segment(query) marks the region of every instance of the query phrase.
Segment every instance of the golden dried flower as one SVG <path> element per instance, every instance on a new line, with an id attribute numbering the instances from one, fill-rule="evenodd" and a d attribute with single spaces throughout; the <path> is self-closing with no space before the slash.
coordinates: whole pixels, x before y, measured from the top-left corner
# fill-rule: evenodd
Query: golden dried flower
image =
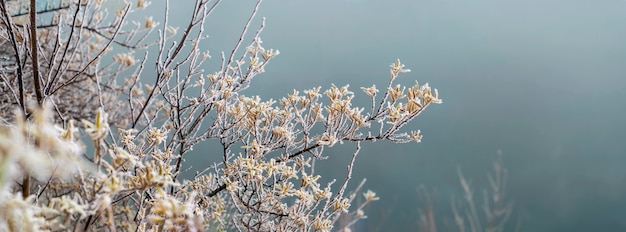
<path id="1" fill-rule="evenodd" d="M 144 8 L 150 5 L 151 3 L 151 2 L 143 0 L 137 0 L 137 5 L 136 3 L 137 8 Z"/>
<path id="2" fill-rule="evenodd" d="M 150 17 L 146 17 L 145 19 L 145 23 L 144 24 L 145 28 L 153 28 L 157 26 L 158 26 L 159 23 L 153 21 L 153 17 L 151 15 Z"/>
<path id="3" fill-rule="evenodd" d="M 405 97 L 404 92 L 406 88 L 403 86 L 397 85 L 393 88 L 388 89 L 390 98 L 391 98 L 392 102 L 394 102 Z"/>
<path id="4" fill-rule="evenodd" d="M 257 57 L 250 57 L 250 67 L 254 69 L 255 68 L 259 65 L 259 58 Z M 240 65 L 243 63 L 237 63 Z"/>
<path id="5" fill-rule="evenodd" d="M 394 64 L 393 62 L 390 66 L 391 68 L 391 76 L 392 80 L 400 73 L 406 73 L 412 71 L 409 69 L 404 69 L 405 65 L 401 63 L 401 62 L 398 58 L 397 60 Z"/>
<path id="6" fill-rule="evenodd" d="M 127 130 L 121 129 L 120 130 L 121 140 L 123 144 L 129 146 L 127 145 L 131 144 L 135 137 L 135 133 L 137 133 L 137 130 L 132 128 Z"/>
<path id="7" fill-rule="evenodd" d="M 120 17 L 124 15 L 124 9 L 120 8 L 116 10 L 115 13 L 117 17 Z"/>
<path id="8" fill-rule="evenodd" d="M 310 186 L 314 188 L 314 189 L 318 188 L 319 184 L 318 185 L 317 180 L 321 177 L 318 175 L 314 175 L 316 176 L 311 175 L 307 175 L 303 170 L 302 174 L 301 183 L 301 187 L 305 187 Z"/>
<path id="9" fill-rule="evenodd" d="M 376 193 L 370 190 L 367 190 L 363 195 L 365 199 L 366 202 L 369 202 L 379 200 L 379 197 L 376 197 Z"/>
<path id="10" fill-rule="evenodd" d="M 297 197 L 299 201 L 307 205 L 313 204 L 314 202 L 314 198 L 308 191 L 301 189 L 299 189 L 295 191 L 293 195 Z"/>
<path id="11" fill-rule="evenodd" d="M 277 184 L 275 191 L 279 196 L 292 196 L 293 194 L 293 183 L 289 182 L 282 182 Z"/>
<path id="12" fill-rule="evenodd" d="M 320 145 L 325 145 L 331 147 L 335 145 L 338 141 L 338 139 L 333 135 L 331 135 L 327 132 L 326 132 L 319 138 L 317 143 Z"/>
<path id="13" fill-rule="evenodd" d="M 281 140 L 288 142 L 292 141 L 293 138 L 291 130 L 290 130 L 284 126 L 277 126 L 272 129 L 272 137 L 273 135 L 276 139 Z"/>
<path id="14" fill-rule="evenodd" d="M 401 111 L 402 107 L 402 103 L 401 103 L 395 106 L 389 104 L 387 108 L 389 112 L 388 119 L 389 117 L 389 123 L 393 123 L 391 124 L 398 122 L 401 118 L 402 120 L 403 115 Z"/>
<path id="15" fill-rule="evenodd" d="M 99 108 L 96 114 L 95 122 L 93 123 L 90 122 L 86 120 L 83 120 L 83 124 L 85 128 L 85 130 L 89 135 L 92 139 L 97 140 L 103 139 L 108 131 L 109 127 L 108 126 L 106 113 L 104 113 L 103 109 Z"/>
<path id="16" fill-rule="evenodd" d="M 363 219 L 367 218 L 367 217 L 362 209 L 358 209 L 356 213 L 356 217 L 359 218 Z"/>
<path id="17" fill-rule="evenodd" d="M 223 181 L 226 186 L 226 188 L 229 192 L 233 192 L 238 191 L 241 189 L 241 186 L 240 186 L 238 181 L 232 181 L 227 178 L 223 178 Z"/>
<path id="18" fill-rule="evenodd" d="M 314 194 L 315 200 L 319 201 L 325 199 L 329 199 L 332 195 L 332 191 L 331 193 L 330 188 L 326 187 L 328 188 L 322 189 L 320 189 L 314 190 Z"/>
<path id="19" fill-rule="evenodd" d="M 288 179 L 295 178 L 297 177 L 297 173 L 295 169 L 293 167 L 284 165 L 285 166 L 281 166 L 280 172 L 283 178 Z"/>
<path id="20" fill-rule="evenodd" d="M 109 151 L 109 152 L 112 158 L 113 166 L 113 167 L 117 169 L 123 165 L 125 165 L 129 168 L 135 167 L 135 166 L 139 161 L 137 156 L 134 156 L 127 152 L 127 151 L 120 147 L 114 147 L 116 148 Z"/>
<path id="21" fill-rule="evenodd" d="M 418 130 L 416 131 L 412 131 L 411 134 L 411 139 L 419 143 L 420 141 L 421 143 L 422 135 L 419 133 L 422 131 Z"/>
<path id="22" fill-rule="evenodd" d="M 406 109 L 409 113 L 414 114 L 418 113 L 423 107 L 421 100 L 416 98 L 417 99 L 412 99 L 408 100 L 406 107 Z"/>
<path id="23" fill-rule="evenodd" d="M 259 157 L 259 156 L 264 154 L 267 149 L 262 145 L 257 142 L 256 139 L 253 139 L 248 145 L 242 146 L 241 147 L 241 148 L 248 149 L 248 152 L 251 156 L 253 158 Z"/>
<path id="24" fill-rule="evenodd" d="M 315 231 L 328 232 L 330 232 L 332 229 L 333 228 L 332 221 L 327 219 L 322 219 L 324 220 L 319 220 L 315 221 L 314 226 Z"/>
<path id="25" fill-rule="evenodd" d="M 67 141 L 74 141 L 74 134 L 78 129 L 74 127 L 74 120 L 69 120 L 67 127 L 65 130 L 61 130 L 61 133 L 60 138 L 61 138 Z"/>
<path id="26" fill-rule="evenodd" d="M 340 211 L 347 213 L 350 206 L 350 200 L 346 198 L 344 198 L 342 199 L 336 200 L 333 205 L 333 212 Z"/>
<path id="27" fill-rule="evenodd" d="M 429 101 L 433 103 L 440 104 L 442 103 L 442 100 L 438 98 L 438 90 L 436 89 L 434 89 L 434 94 L 428 95 L 429 97 Z"/>
<path id="28" fill-rule="evenodd" d="M 151 143 L 153 143 L 160 144 L 165 142 L 167 138 L 167 132 L 164 130 L 159 129 L 155 128 L 151 128 L 148 133 L 147 140 Z"/>
<path id="29" fill-rule="evenodd" d="M 270 50 L 266 50 L 261 53 L 262 56 L 265 61 L 269 60 L 274 57 L 280 54 L 280 51 L 278 50 L 268 49 Z"/>
<path id="30" fill-rule="evenodd" d="M 373 85 L 372 86 L 367 88 L 363 87 L 361 87 L 361 88 L 368 96 L 373 97 L 375 96 L 378 91 L 379 93 L 379 90 L 375 87 L 377 86 Z"/>
<path id="31" fill-rule="evenodd" d="M 203 79 L 202 76 L 199 76 L 198 80 L 195 82 L 193 86 L 196 87 L 203 87 L 205 83 L 204 77 Z"/>
<path id="32" fill-rule="evenodd" d="M 307 99 L 310 101 L 312 101 L 322 95 L 318 93 L 320 92 L 321 86 L 319 86 L 314 88 L 306 90 L 303 92 L 307 95 Z"/>
<path id="33" fill-rule="evenodd" d="M 128 52 L 130 53 L 116 54 L 113 58 L 113 60 L 119 63 L 123 66 L 128 67 L 133 65 L 136 61 L 134 57 L 133 58 L 132 53 Z"/>

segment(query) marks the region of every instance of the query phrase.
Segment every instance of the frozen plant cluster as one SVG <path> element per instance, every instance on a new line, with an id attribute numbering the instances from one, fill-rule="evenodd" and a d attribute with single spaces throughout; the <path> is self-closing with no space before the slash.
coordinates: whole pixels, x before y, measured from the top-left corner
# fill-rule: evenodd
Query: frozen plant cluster
<path id="1" fill-rule="evenodd" d="M 385 140 L 397 143 L 421 141 L 421 132 L 401 130 L 430 105 L 441 103 L 437 90 L 427 84 L 398 85 L 394 82 L 400 74 L 409 72 L 399 60 L 391 64 L 387 84 L 380 90 L 373 85 L 355 93 L 346 86 L 317 87 L 302 91 L 295 90 L 286 97 L 276 100 L 244 95 L 242 91 L 249 87 L 253 78 L 264 71 L 267 64 L 279 54 L 278 50 L 263 48 L 260 36 L 264 21 L 252 32 L 253 23 L 261 1 L 256 2 L 236 44 L 229 53 L 222 52 L 220 58 L 210 59 L 208 51 L 201 50 L 200 44 L 206 41 L 205 20 L 218 6 L 221 0 L 198 0 L 188 3 L 192 11 L 185 26 L 170 25 L 168 18 L 170 2 L 166 0 L 165 17 L 161 23 L 148 16 L 143 22 L 131 21 L 128 16 L 150 5 L 146 0 L 124 1 L 121 8 L 112 11 L 106 0 L 71 0 L 51 1 L 42 7 L 33 0 L 0 0 L 0 151 L 0 231 L 232 231 L 314 231 L 349 230 L 356 221 L 365 218 L 364 207 L 378 198 L 372 190 L 361 191 L 362 184 L 351 190 L 347 188 L 361 143 Z M 339 143 L 355 145 L 345 178 L 322 184 L 314 166 L 323 164 L 324 150 Z M 209 164 L 190 178 L 182 178 L 183 164 L 195 145 L 214 140 L 220 147 L 203 155 L 219 157 L 222 162 Z M 352 99 L 360 95 L 371 100 L 370 107 L 353 106 Z M 219 69 L 209 73 L 203 69 L 209 61 L 219 63 Z M 147 64 L 156 64 L 154 70 L 146 71 Z M 147 47 L 156 48 L 157 53 L 147 53 Z M 151 42 L 151 35 L 159 38 Z"/>

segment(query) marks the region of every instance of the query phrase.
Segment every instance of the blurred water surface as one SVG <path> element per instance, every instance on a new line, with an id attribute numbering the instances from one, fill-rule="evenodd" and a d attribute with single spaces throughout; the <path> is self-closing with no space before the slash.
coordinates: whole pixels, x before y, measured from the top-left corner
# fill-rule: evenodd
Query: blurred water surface
<path id="1" fill-rule="evenodd" d="M 511 225 L 519 218 L 522 222 L 522 231 L 626 231 L 626 121 L 623 117 L 626 113 L 626 1 L 540 0 L 287 0 L 265 0 L 258 15 L 266 18 L 267 25 L 262 35 L 265 47 L 279 49 L 281 53 L 252 84 L 245 94 L 277 99 L 295 89 L 350 84 L 362 106 L 367 106 L 367 99 L 358 88 L 371 85 L 384 86 L 388 77 L 388 65 L 398 57 L 414 71 L 399 78 L 402 83 L 410 84 L 417 80 L 438 88 L 445 104 L 430 107 L 406 130 L 421 129 L 424 135 L 423 143 L 401 145 L 386 143 L 366 144 L 356 163 L 353 183 L 367 176 L 366 189 L 375 190 L 381 198 L 368 209 L 368 217 L 357 229 L 365 231 L 414 231 L 417 225 L 419 203 L 416 188 L 421 185 L 437 190 L 438 216 L 451 218 L 449 203 L 451 196 L 461 198 L 461 189 L 456 176 L 456 168 L 460 166 L 479 196 L 487 187 L 486 176 L 498 150 L 502 150 L 504 163 L 509 170 L 509 198 L 516 203 Z M 249 13 L 254 5 L 254 1 L 224 1 L 207 21 L 206 29 L 210 37 L 201 45 L 215 57 L 207 70 L 219 64 L 219 52 L 231 50 Z M 326 181 L 343 178 L 345 167 L 354 145 L 346 144 L 328 152 L 330 159 L 318 163 L 317 169 L 326 174 Z M 171 21 L 182 28 L 185 15 L 193 1 L 171 1 Z M 195 164 L 212 161 L 209 142 L 186 160 Z M 154 1 L 147 14 L 162 17 L 163 1 Z"/>

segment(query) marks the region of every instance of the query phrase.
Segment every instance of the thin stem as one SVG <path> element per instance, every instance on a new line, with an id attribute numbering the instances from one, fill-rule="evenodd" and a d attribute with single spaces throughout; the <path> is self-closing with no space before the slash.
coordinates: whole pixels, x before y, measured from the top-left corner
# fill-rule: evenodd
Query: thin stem
<path id="1" fill-rule="evenodd" d="M 19 90 L 19 103 L 23 113 L 25 117 L 26 115 L 24 87 L 23 72 L 22 63 L 19 50 L 18 49 L 16 37 L 15 32 L 13 29 L 13 24 L 11 16 L 9 16 L 8 11 L 6 7 L 6 0 L 0 0 L 0 8 L 2 12 L 5 23 L 7 26 L 8 34 L 10 38 L 11 45 L 15 53 L 16 62 L 17 66 L 17 74 Z"/>
<path id="2" fill-rule="evenodd" d="M 33 79 L 38 106 L 42 106 L 43 100 L 41 85 L 39 77 L 38 51 L 36 20 L 37 13 L 36 10 L 36 0 L 30 0 L 30 26 L 29 24 L 30 34 L 31 57 L 33 72 Z"/>

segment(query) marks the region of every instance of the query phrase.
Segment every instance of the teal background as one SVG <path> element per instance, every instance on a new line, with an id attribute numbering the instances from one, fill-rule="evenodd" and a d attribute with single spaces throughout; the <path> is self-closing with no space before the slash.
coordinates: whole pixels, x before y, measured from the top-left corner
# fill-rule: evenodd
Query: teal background
<path id="1" fill-rule="evenodd" d="M 408 129 L 421 129 L 425 137 L 420 144 L 394 144 L 382 142 L 365 145 L 356 163 L 353 184 L 367 177 L 365 188 L 375 190 L 382 199 L 367 209 L 369 218 L 357 225 L 357 231 L 414 231 L 417 225 L 419 202 L 416 189 L 419 185 L 433 190 L 440 219 L 451 219 L 450 199 L 462 197 L 456 171 L 459 166 L 480 195 L 488 186 L 486 177 L 499 149 L 509 173 L 508 197 L 516 204 L 507 232 L 520 219 L 523 231 L 626 231 L 626 119 L 626 89 L 626 0 L 585 1 L 575 0 L 265 0 L 257 16 L 266 18 L 266 27 L 262 35 L 265 47 L 279 49 L 281 53 L 243 94 L 276 99 L 286 95 L 293 89 L 350 84 L 362 106 L 367 106 L 367 98 L 358 88 L 375 84 L 383 87 L 388 77 L 388 65 L 399 58 L 413 71 L 398 78 L 401 83 L 428 82 L 438 90 L 445 104 L 431 106 Z M 219 52 L 231 50 L 255 1 L 223 1 L 209 18 L 205 29 L 210 37 L 201 45 L 213 55 L 206 71 L 213 72 L 219 63 Z M 317 163 L 317 170 L 324 174 L 324 181 L 343 178 L 354 144 L 345 144 L 327 151 L 330 159 Z M 182 27 L 193 0 L 172 1 L 171 22 Z M 198 146 L 186 160 L 195 166 L 212 161 L 210 143 Z M 161 18 L 163 2 L 154 0 L 147 13 Z M 147 15 L 139 15 L 136 19 L 141 20 Z"/>

